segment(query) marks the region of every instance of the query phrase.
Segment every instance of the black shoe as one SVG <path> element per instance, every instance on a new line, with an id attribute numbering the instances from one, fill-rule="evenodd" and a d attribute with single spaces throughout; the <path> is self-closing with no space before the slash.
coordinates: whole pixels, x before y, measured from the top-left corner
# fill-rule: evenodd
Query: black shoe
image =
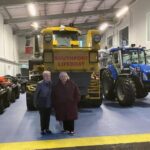
<path id="1" fill-rule="evenodd" d="M 47 135 L 48 134 L 52 134 L 53 133 L 49 130 L 46 130 Z"/>
<path id="2" fill-rule="evenodd" d="M 45 135 L 47 133 L 45 131 L 41 131 L 41 135 Z"/>

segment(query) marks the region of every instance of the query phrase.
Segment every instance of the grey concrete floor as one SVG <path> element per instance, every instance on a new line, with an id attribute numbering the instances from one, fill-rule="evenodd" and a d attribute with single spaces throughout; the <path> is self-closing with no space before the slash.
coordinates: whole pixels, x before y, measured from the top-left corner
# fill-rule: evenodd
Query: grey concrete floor
<path id="1" fill-rule="evenodd" d="M 144 99 L 138 100 L 133 107 L 125 108 L 120 107 L 118 103 L 113 102 L 105 101 L 101 107 L 96 109 L 81 109 L 79 112 L 79 119 L 75 122 L 76 134 L 73 136 L 65 135 L 60 133 L 58 124 L 56 121 L 54 116 L 51 116 L 51 120 L 50 127 L 53 132 L 52 135 L 41 136 L 40 132 L 40 128 L 39 115 L 37 111 L 32 111 L 30 112 L 26 110 L 26 105 L 25 94 L 22 94 L 19 99 L 8 108 L 5 111 L 0 117 L 0 142 L 28 141 L 40 140 L 51 139 L 72 138 L 79 137 L 93 137 L 98 136 L 117 135 L 146 133 L 150 133 L 150 95 Z"/>

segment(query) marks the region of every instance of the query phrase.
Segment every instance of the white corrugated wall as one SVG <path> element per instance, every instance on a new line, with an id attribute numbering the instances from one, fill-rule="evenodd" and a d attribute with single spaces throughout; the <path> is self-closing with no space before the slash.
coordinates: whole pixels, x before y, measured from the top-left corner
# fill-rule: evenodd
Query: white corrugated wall
<path id="1" fill-rule="evenodd" d="M 10 63 L 12 62 L 8 63 L 7 61 L 12 61 L 13 62 L 18 63 L 18 38 L 15 34 L 14 36 L 13 33 L 11 26 L 10 28 L 10 25 L 4 25 L 4 20 L 1 14 L 0 15 L 0 75 L 5 75 L 7 74 L 11 75 L 15 75 L 20 72 L 19 70 L 19 66 L 16 64 Z M 2 61 L 2 59 L 5 59 L 6 61 Z"/>
<path id="2" fill-rule="evenodd" d="M 147 36 L 147 15 L 150 14 L 150 0 L 137 0 L 130 8 L 130 10 L 128 14 L 124 16 L 122 21 L 119 25 L 112 28 L 109 28 L 104 35 L 102 41 L 102 48 L 104 48 L 107 44 L 107 39 L 109 36 L 113 36 L 113 47 L 118 47 L 119 45 L 119 31 L 124 28 L 128 26 L 129 28 L 129 44 L 135 43 L 138 47 L 139 45 L 143 46 L 146 46 L 148 50 L 149 48 L 150 50 L 150 41 L 148 41 Z"/>

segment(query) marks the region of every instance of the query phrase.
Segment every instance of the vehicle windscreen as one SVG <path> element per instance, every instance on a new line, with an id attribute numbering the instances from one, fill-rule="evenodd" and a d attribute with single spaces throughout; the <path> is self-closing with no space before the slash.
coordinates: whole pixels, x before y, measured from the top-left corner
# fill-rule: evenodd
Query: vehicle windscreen
<path id="1" fill-rule="evenodd" d="M 70 41 L 78 41 L 78 36 L 79 36 L 78 32 L 73 31 L 69 32 L 71 31 L 54 31 L 53 34 L 53 40 L 56 40 L 58 44 L 58 47 L 71 47 Z"/>
<path id="2" fill-rule="evenodd" d="M 133 52 L 131 49 L 130 51 L 126 51 L 122 52 L 123 62 L 123 64 L 129 65 L 130 64 L 145 64 L 145 56 L 144 51 L 133 50 Z"/>
<path id="3" fill-rule="evenodd" d="M 147 50 L 145 51 L 146 55 L 146 63 L 149 64 L 150 64 L 150 50 Z"/>

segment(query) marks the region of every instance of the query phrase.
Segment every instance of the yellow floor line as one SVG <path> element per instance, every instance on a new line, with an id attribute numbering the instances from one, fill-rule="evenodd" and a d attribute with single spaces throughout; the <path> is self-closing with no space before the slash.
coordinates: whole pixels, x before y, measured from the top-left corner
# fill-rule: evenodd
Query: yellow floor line
<path id="1" fill-rule="evenodd" d="M 6 143 L 1 143 L 0 146 L 0 150 L 26 150 L 43 149 L 61 148 L 73 147 L 84 146 L 93 146 L 102 145 L 119 144 L 133 143 L 150 142 L 150 134 L 135 134 L 133 135 L 127 135 L 109 136 L 94 137 L 80 138 L 67 139 L 51 140 L 36 141 L 24 142 Z"/>

